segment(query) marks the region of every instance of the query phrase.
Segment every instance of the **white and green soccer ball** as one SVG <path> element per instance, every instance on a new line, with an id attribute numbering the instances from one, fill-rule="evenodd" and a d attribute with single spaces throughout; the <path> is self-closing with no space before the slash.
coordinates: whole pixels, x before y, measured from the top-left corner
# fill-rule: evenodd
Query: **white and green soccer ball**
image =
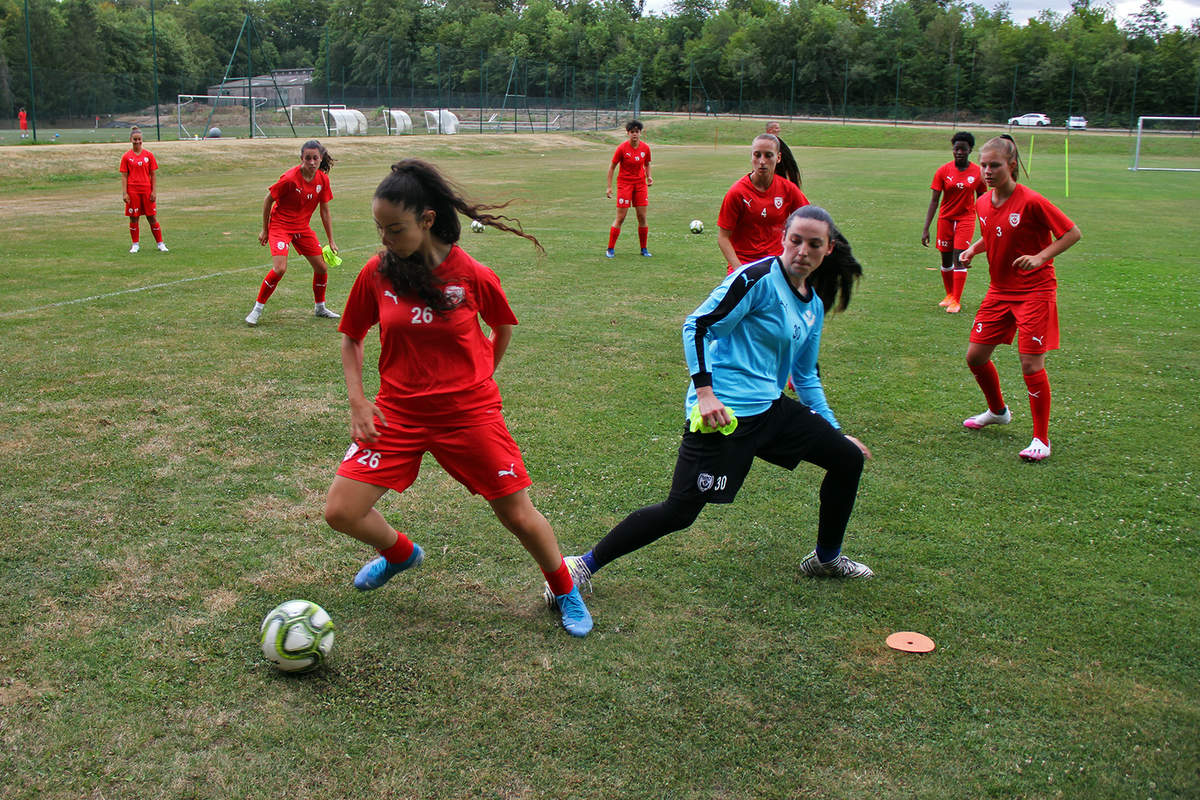
<path id="1" fill-rule="evenodd" d="M 691 232 L 694 234 L 702 233 L 704 229 L 704 225 L 702 221 L 698 219 L 693 219 L 691 222 L 689 227 Z"/>
<path id="2" fill-rule="evenodd" d="M 328 656 L 334 642 L 334 625 L 330 616 L 321 606 L 306 600 L 296 599 L 282 603 L 273 609 L 263 620 L 260 631 L 260 643 L 264 657 L 281 671 L 299 673 L 310 671 L 320 666 Z"/>
<path id="3" fill-rule="evenodd" d="M 481 221 L 477 220 L 472 220 L 471 225 L 471 230 L 476 233 L 482 233 L 485 229 L 485 225 Z"/>

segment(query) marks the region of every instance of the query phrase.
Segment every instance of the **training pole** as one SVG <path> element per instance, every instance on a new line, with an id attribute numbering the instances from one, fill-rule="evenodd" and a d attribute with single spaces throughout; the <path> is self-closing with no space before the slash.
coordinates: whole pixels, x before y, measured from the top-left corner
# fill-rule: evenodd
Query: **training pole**
<path id="1" fill-rule="evenodd" d="M 1032 173 L 1032 160 L 1034 152 L 1034 147 L 1035 135 L 1031 133 L 1029 152 L 1026 163 L 1026 168 L 1027 174 L 1031 179 Z"/>
<path id="2" fill-rule="evenodd" d="M 1069 135 L 1064 142 L 1064 173 L 1065 197 L 1069 197 Z"/>

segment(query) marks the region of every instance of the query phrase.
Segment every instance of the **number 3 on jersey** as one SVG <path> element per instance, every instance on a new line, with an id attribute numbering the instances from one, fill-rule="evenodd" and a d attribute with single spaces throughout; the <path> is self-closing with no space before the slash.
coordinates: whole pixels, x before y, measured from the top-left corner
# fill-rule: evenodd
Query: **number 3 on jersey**
<path id="1" fill-rule="evenodd" d="M 411 308 L 412 315 L 411 324 L 427 324 L 433 322 L 433 312 L 430 306 L 425 307 L 415 306 Z"/>

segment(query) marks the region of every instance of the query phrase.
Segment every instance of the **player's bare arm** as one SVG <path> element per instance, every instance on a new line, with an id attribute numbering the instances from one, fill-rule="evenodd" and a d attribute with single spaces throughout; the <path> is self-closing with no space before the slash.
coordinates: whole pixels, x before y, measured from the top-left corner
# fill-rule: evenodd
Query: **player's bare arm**
<path id="1" fill-rule="evenodd" d="M 1081 233 L 1078 226 L 1074 226 L 1051 244 L 1037 254 L 1018 256 L 1013 262 L 1014 268 L 1024 271 L 1034 271 L 1069 248 L 1081 239 Z"/>

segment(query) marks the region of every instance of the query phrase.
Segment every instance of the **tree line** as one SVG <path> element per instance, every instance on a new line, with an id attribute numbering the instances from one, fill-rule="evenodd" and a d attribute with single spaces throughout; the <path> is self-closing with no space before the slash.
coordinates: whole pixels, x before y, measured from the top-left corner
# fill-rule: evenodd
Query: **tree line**
<path id="1" fill-rule="evenodd" d="M 179 93 L 203 93 L 229 70 L 237 77 L 246 75 L 245 44 L 233 51 L 248 16 L 252 23 L 250 62 L 256 73 L 271 68 L 312 67 L 314 89 L 360 104 L 405 99 L 480 102 L 497 94 L 524 95 L 526 103 L 587 105 L 591 99 L 657 110 L 950 118 L 992 121 L 1025 111 L 1086 115 L 1096 124 L 1128 125 L 1135 114 L 1196 115 L 1200 104 L 1200 19 L 1186 28 L 1165 26 L 1160 0 L 1147 0 L 1137 15 L 1119 24 L 1106 4 L 1074 0 L 1067 15 L 1044 12 L 1032 20 L 1013 20 L 1006 2 L 992 7 L 947 0 L 677 0 L 665 14 L 645 14 L 642 0 L 156 0 L 33 0 L 0 0 L 0 115 L 14 116 L 18 106 L 30 106 L 30 59 L 39 117 L 81 117 L 144 108 L 157 96 L 167 104 Z M 26 2 L 32 53 L 26 48 Z"/>

